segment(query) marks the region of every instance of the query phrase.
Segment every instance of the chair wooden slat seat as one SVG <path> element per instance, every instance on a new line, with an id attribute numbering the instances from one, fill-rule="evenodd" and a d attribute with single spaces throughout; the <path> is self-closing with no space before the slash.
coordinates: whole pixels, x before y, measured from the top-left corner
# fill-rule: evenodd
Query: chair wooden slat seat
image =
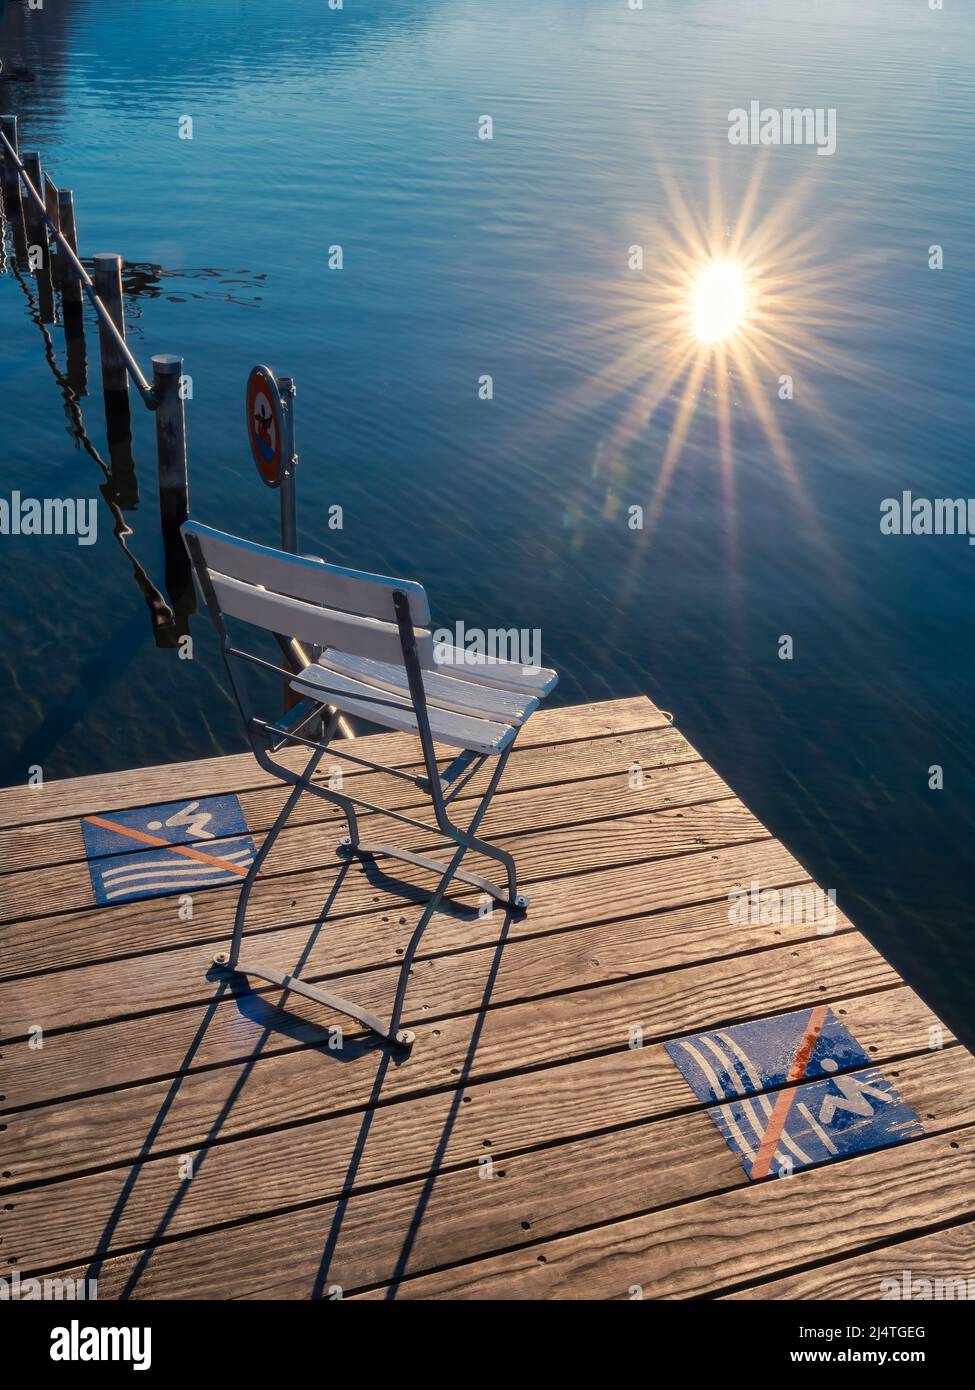
<path id="1" fill-rule="evenodd" d="M 520 726 L 539 707 L 539 698 L 525 690 L 499 683 L 481 684 L 471 676 L 459 677 L 453 667 L 442 667 L 438 664 L 434 669 L 423 671 L 423 684 L 428 705 L 435 705 L 495 721 Z M 355 655 L 330 647 L 319 657 L 319 664 L 331 670 L 380 688 L 409 697 L 408 673 L 402 663 L 389 663 Z"/>
<path id="2" fill-rule="evenodd" d="M 557 684 L 559 675 L 553 669 L 526 665 L 501 658 L 476 653 L 438 640 L 434 646 L 434 662 L 440 672 L 453 678 L 485 685 L 497 685 L 505 689 L 541 699 L 550 694 Z"/>
<path id="3" fill-rule="evenodd" d="M 409 696 L 405 668 L 398 668 L 402 673 L 402 685 L 398 683 L 395 674 L 397 668 L 387 663 L 370 662 L 361 664 L 378 667 L 391 674 L 381 680 L 366 681 L 347 676 L 330 661 L 323 661 L 309 667 L 290 683 L 297 693 L 392 729 L 419 734 L 417 718 Z M 424 683 L 428 698 L 427 713 L 431 735 L 435 741 L 490 756 L 500 754 L 509 746 L 516 734 L 512 724 L 494 722 L 470 714 L 470 702 L 464 711 L 445 704 L 444 678 L 424 672 Z M 478 690 L 461 682 L 452 682 L 463 689 Z M 435 704 L 432 686 L 441 700 Z M 375 704 L 378 699 L 393 703 Z M 531 701 L 532 708 L 537 707 L 537 701 Z"/>

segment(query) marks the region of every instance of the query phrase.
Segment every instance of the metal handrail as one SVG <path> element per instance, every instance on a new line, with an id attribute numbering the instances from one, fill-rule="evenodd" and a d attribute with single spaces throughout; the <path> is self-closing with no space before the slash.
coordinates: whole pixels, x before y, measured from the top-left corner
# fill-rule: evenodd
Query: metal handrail
<path id="1" fill-rule="evenodd" d="M 64 252 L 71 263 L 93 308 L 121 354 L 127 369 L 146 405 L 151 410 L 156 410 L 157 402 L 153 390 L 109 312 L 97 294 L 94 283 L 65 237 L 48 215 L 45 202 L 34 186 L 18 154 L 1 129 L 0 137 L 7 154 L 13 161 L 30 197 L 40 211 L 57 242 L 60 252 Z"/>

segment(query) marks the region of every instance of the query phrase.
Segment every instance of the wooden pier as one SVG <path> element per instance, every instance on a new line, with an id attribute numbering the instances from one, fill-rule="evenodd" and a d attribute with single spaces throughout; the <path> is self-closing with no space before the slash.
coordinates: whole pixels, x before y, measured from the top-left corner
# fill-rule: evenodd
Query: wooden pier
<path id="1" fill-rule="evenodd" d="M 529 723 L 482 830 L 514 851 L 531 907 L 520 919 L 486 909 L 462 883 L 428 928 L 414 965 L 403 1022 L 417 1034 L 409 1055 L 346 1031 L 340 1047 L 321 1006 L 211 973 L 212 956 L 230 939 L 236 885 L 97 906 L 81 822 L 142 806 L 235 792 L 256 842 L 287 794 L 243 754 L 0 792 L 0 1258 L 6 1271 L 98 1277 L 98 1298 L 880 1298 L 885 1278 L 975 1276 L 975 1061 L 841 913 L 832 932 L 812 923 L 735 923 L 728 908 L 734 888 L 812 886 L 800 864 L 772 837 L 662 713 L 644 698 L 541 711 Z M 924 1132 L 890 1145 L 754 1181 L 664 1046 L 680 1036 L 827 1006 L 916 1114 Z M 335 853 L 345 822 L 322 801 L 308 797 L 256 883 L 248 920 L 269 966 L 323 981 L 380 1013 L 388 1012 L 398 965 L 431 876 L 406 864 L 343 865 Z M 356 791 L 402 807 L 421 800 L 408 784 L 360 771 Z M 387 764 L 416 766 L 417 741 L 391 733 L 358 741 Z M 753 1093 L 768 1113 L 780 1114 L 782 1087 Z"/>

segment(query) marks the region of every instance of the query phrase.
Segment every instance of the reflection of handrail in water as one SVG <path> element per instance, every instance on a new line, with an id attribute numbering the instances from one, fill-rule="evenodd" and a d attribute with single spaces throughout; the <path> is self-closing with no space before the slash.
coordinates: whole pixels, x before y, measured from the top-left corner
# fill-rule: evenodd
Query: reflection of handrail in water
<path id="1" fill-rule="evenodd" d="M 133 574 L 152 613 L 154 637 L 158 646 L 173 647 L 188 629 L 188 618 L 195 609 L 187 559 L 178 532 L 179 515 L 168 527 L 163 491 L 163 541 L 166 552 L 166 583 L 176 608 L 169 605 L 124 542 L 134 532 L 123 517 L 121 506 L 107 494 L 110 483 L 119 486 L 114 467 L 107 466 L 87 436 L 76 393 L 56 362 L 42 304 L 35 306 L 34 299 L 18 269 L 13 270 L 30 304 L 30 314 L 41 330 L 45 345 L 45 354 L 73 422 L 72 434 L 104 471 L 106 482 L 100 490 L 115 519 L 114 534 L 133 567 Z M 110 454 L 113 464 L 117 462 L 113 445 L 113 414 L 106 369 L 106 335 L 112 342 L 148 409 L 155 411 L 166 403 L 145 378 L 118 325 L 96 291 L 95 285 L 72 245 L 49 214 L 46 202 L 35 186 L 17 152 L 16 117 L 3 116 L 3 123 L 11 123 L 13 144 L 0 127 L 0 155 L 5 154 L 16 170 L 17 211 L 20 207 L 19 178 L 58 246 L 59 256 L 63 253 L 99 320 L 102 331 L 102 358 Z M 187 515 L 185 432 L 180 405 L 178 420 L 167 424 L 177 427 L 176 456 L 169 461 L 178 467 L 182 463 L 181 518 Z M 294 639 L 282 644 L 283 654 L 296 671 L 306 668 L 314 658 Z M 355 737 L 346 717 L 339 716 L 338 727 L 344 737 Z M 124 428 L 115 444 L 121 443 L 121 434 L 130 439 L 127 397 L 124 406 Z M 121 293 L 121 257 L 108 257 L 114 264 Z M 157 415 L 159 448 L 166 432 Z M 10 223 L 16 244 L 20 217 Z M 0 203 L 0 239 L 3 232 L 3 211 Z M 153 358 L 155 369 L 160 362 L 178 359 Z M 162 484 L 163 457 L 160 451 L 160 480 Z M 83 344 L 83 327 L 79 318 L 78 329 Z M 31 156 L 37 162 L 36 177 L 40 178 L 38 156 Z M 134 478 L 134 461 L 128 456 Z M 124 390 L 111 395 L 126 396 Z M 54 322 L 53 300 L 50 321 Z M 15 243 L 15 264 L 19 249 Z M 46 182 L 58 193 L 49 178 Z M 147 286 L 150 277 L 143 272 Z M 150 270 L 163 274 L 156 266 Z M 329 706 L 329 714 L 338 713 Z"/>
<path id="2" fill-rule="evenodd" d="M 40 213 L 58 244 L 59 251 L 68 259 L 104 329 L 112 339 L 146 406 L 154 410 L 157 404 L 156 396 L 109 312 L 98 295 L 93 281 L 60 229 L 49 216 L 44 199 L 34 187 L 14 146 L 0 129 L 0 139 L 8 157 L 13 163 L 28 194 Z"/>
<path id="3" fill-rule="evenodd" d="M 20 272 L 11 262 L 9 267 L 24 293 L 29 306 L 30 317 L 40 330 L 44 341 L 46 359 L 59 388 L 71 421 L 71 433 L 102 471 L 106 481 L 99 491 L 114 518 L 113 534 L 132 567 L 134 578 L 148 605 L 153 623 L 153 633 L 158 646 L 173 646 L 176 625 L 174 611 L 125 542 L 134 533 L 117 502 L 109 496 L 107 489 L 113 480 L 112 469 L 104 460 L 88 435 L 78 400 L 67 378 L 57 363 L 51 336 L 41 318 L 34 294 Z M 164 634 L 171 640 L 159 641 Z M 4 229 L 0 225 L 0 238 Z"/>

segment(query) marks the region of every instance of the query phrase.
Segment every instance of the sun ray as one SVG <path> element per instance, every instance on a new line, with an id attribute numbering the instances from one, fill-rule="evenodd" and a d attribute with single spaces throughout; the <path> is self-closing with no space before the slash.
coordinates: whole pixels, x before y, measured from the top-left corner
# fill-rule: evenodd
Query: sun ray
<path id="1" fill-rule="evenodd" d="M 634 532 L 625 585 L 635 584 L 642 557 L 672 495 L 692 429 L 697 459 L 708 465 L 703 430 L 714 427 L 716 482 L 721 491 L 724 539 L 732 566 L 738 555 L 738 473 L 743 465 L 737 434 L 759 439 L 818 553 L 838 569 L 790 442 L 800 411 L 815 422 L 816 432 L 841 452 L 848 444 L 814 383 L 825 374 L 862 384 L 867 354 L 855 352 L 857 335 L 883 321 L 884 306 L 849 291 L 851 283 L 861 287 L 882 256 L 874 248 L 837 257 L 831 248 L 834 241 L 855 244 L 850 219 L 832 216 L 826 225 L 809 215 L 810 198 L 820 185 L 821 171 L 805 174 L 774 200 L 767 189 L 770 156 L 763 152 L 733 206 L 725 203 L 715 165 L 710 169 L 705 199 L 691 200 L 664 162 L 654 171 L 666 198 L 666 212 L 655 224 L 627 240 L 642 243 L 641 259 L 589 285 L 590 301 L 602 309 L 584 316 L 568 337 L 562 332 L 552 348 L 564 361 L 600 363 L 595 370 L 575 373 L 576 386 L 535 417 L 520 444 L 528 449 L 574 432 L 582 421 L 599 420 L 599 442 L 570 486 L 564 515 L 581 518 L 592 505 L 594 488 L 602 490 L 602 517 L 615 517 L 627 497 L 643 507 L 643 528 Z M 565 281 L 568 302 L 578 297 L 578 281 Z M 787 377 L 795 381 L 794 396 L 780 393 Z"/>

